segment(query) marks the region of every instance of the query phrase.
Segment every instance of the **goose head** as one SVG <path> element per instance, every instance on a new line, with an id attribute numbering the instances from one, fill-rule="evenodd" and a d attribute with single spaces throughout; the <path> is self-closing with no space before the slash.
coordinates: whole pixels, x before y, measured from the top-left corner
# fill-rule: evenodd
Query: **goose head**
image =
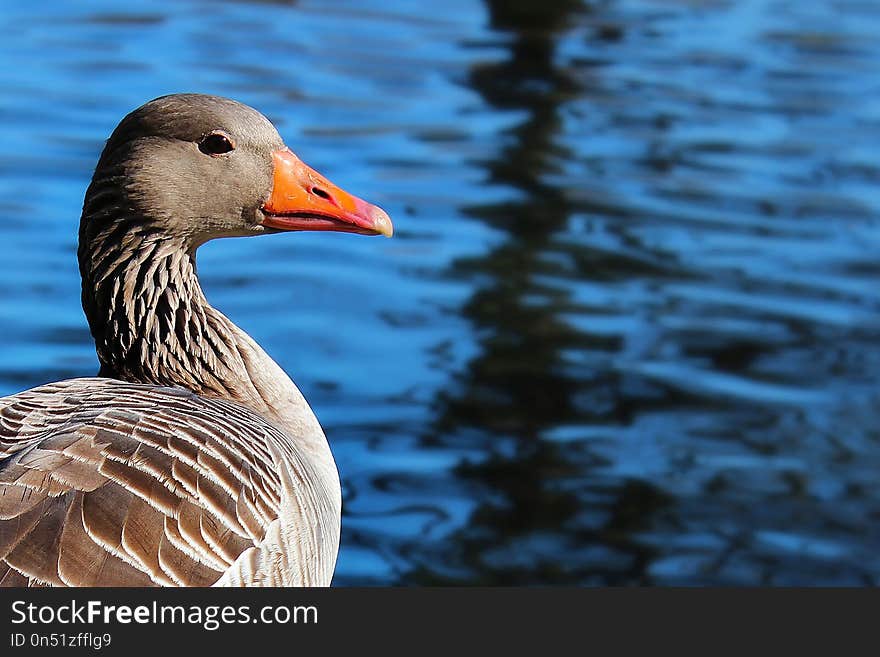
<path id="1" fill-rule="evenodd" d="M 189 252 L 212 238 L 296 231 L 332 231 L 391 236 L 393 227 L 385 211 L 348 193 L 302 162 L 285 144 L 273 124 L 257 110 L 227 98 L 196 94 L 178 94 L 156 98 L 128 114 L 109 137 L 86 195 L 80 231 L 81 251 L 111 230 L 121 237 L 126 228 L 178 239 Z"/>

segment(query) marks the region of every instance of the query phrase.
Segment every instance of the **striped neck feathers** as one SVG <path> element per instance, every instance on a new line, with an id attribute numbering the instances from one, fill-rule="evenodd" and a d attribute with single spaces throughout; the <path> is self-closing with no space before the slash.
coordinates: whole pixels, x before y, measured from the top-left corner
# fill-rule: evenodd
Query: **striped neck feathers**
<path id="1" fill-rule="evenodd" d="M 196 276 L 195 249 L 186 237 L 165 229 L 160 221 L 143 216 L 120 190 L 126 189 L 112 176 L 94 180 L 86 195 L 79 237 L 79 260 L 82 279 L 82 300 L 101 366 L 99 375 L 131 382 L 183 387 L 201 395 L 229 399 L 242 403 L 277 421 L 293 435 L 317 440 L 316 449 L 326 449 L 322 430 L 298 389 L 280 367 L 244 332 L 208 303 Z"/>

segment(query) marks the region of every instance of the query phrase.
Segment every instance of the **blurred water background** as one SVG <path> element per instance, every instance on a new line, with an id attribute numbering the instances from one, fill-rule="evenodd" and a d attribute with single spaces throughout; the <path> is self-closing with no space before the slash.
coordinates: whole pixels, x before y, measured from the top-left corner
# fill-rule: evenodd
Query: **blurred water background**
<path id="1" fill-rule="evenodd" d="M 75 245 L 81 199 L 103 142 L 122 115 L 154 96 L 187 90 L 228 95 L 263 110 L 302 158 L 344 188 L 388 209 L 398 230 L 393 240 L 318 233 L 214 242 L 200 250 L 199 267 L 209 298 L 281 362 L 311 401 L 331 441 L 344 483 L 343 538 L 335 584 L 880 584 L 880 38 L 880 4 L 866 0 L 524 0 L 216 2 L 4 2 L 0 15 L 0 394 L 96 371 L 96 358 L 80 307 Z"/>

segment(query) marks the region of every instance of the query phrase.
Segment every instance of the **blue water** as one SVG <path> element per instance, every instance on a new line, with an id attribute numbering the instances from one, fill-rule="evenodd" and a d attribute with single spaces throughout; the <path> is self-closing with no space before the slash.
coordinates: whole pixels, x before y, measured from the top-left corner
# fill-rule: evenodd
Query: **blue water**
<path id="1" fill-rule="evenodd" d="M 880 4 L 866 1 L 450 0 L 441 5 L 410 1 L 203 2 L 162 0 L 146 3 L 5 3 L 0 19 L 0 394 L 96 371 L 96 358 L 80 308 L 75 245 L 83 193 L 105 137 L 124 114 L 154 96 L 184 90 L 232 96 L 267 113 L 299 156 L 346 189 L 387 209 L 395 221 L 395 239 L 300 234 L 211 243 L 198 253 L 203 283 L 212 302 L 259 341 L 298 382 L 326 428 L 343 478 L 345 507 L 336 584 L 880 584 L 880 48 Z"/>

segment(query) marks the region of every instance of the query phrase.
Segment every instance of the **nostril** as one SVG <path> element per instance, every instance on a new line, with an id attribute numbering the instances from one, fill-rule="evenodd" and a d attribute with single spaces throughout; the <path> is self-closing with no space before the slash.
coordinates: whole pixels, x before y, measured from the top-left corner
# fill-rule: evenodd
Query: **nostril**
<path id="1" fill-rule="evenodd" d="M 311 190 L 312 193 L 326 200 L 331 200 L 330 194 L 324 190 L 318 187 L 313 187 Z"/>

